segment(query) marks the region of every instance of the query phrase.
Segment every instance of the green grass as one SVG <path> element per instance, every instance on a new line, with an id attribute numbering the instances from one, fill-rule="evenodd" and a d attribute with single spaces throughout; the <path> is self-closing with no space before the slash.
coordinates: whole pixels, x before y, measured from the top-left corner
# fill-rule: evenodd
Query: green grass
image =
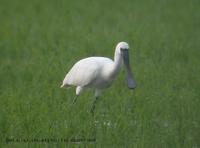
<path id="1" fill-rule="evenodd" d="M 53 0 L 12 1 L 8 0 L 0 0 L 0 128 L 1 147 L 80 147 L 105 147 L 172 148 L 200 148 L 200 76 L 200 12 L 198 0 L 124 0 L 109 0 L 95 1 L 85 0 L 81 1 Z M 102 56 L 113 57 L 115 45 L 120 41 L 127 41 L 130 45 L 131 63 L 138 86 L 134 91 L 127 89 L 125 82 L 125 71 L 123 69 L 110 89 L 105 90 L 97 106 L 95 116 L 91 116 L 89 112 L 94 96 L 94 92 L 90 90 L 84 92 L 78 99 L 75 105 L 72 105 L 72 100 L 75 94 L 75 89 L 64 90 L 59 88 L 66 73 L 77 60 L 89 56 Z M 6 143 L 6 138 L 26 138 L 30 139 L 39 138 L 64 138 L 68 139 L 75 138 L 96 138 L 96 142 L 83 142 L 79 143 L 65 142 L 14 142 Z"/>

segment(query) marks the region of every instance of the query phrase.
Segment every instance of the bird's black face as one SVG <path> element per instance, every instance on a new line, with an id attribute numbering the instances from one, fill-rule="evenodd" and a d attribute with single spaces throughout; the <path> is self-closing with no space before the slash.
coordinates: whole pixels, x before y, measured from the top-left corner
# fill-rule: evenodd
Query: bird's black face
<path id="1" fill-rule="evenodd" d="M 128 86 L 131 90 L 132 89 L 136 88 L 136 84 L 133 78 L 133 76 L 130 65 L 129 60 L 129 54 L 128 49 L 122 48 L 120 48 L 120 50 L 122 54 L 124 63 L 126 67 L 127 71 L 127 78 Z"/>

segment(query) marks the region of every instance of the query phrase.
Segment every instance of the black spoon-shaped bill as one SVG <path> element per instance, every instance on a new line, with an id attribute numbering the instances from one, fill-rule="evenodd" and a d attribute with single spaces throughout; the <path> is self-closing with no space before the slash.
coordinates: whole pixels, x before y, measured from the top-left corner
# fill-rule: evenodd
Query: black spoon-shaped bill
<path id="1" fill-rule="evenodd" d="M 131 90 L 132 89 L 136 88 L 136 83 L 133 77 L 133 73 L 132 73 L 129 61 L 129 54 L 128 49 L 121 49 L 123 56 L 124 63 L 126 67 L 127 71 L 127 80 L 128 86 Z"/>

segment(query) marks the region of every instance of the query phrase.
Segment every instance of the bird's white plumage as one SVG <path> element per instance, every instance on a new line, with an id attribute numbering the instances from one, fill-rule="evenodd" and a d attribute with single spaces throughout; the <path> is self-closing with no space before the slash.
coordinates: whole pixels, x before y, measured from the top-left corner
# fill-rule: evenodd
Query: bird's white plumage
<path id="1" fill-rule="evenodd" d="M 73 66 L 66 76 L 63 82 L 64 85 L 71 85 L 85 87 L 89 87 L 102 88 L 108 86 L 109 84 L 112 80 L 112 76 L 110 72 L 114 63 L 111 59 L 102 57 L 88 57 L 90 58 L 86 58 L 79 61 Z"/>
<path id="2" fill-rule="evenodd" d="M 117 44 L 115 51 L 114 60 L 104 57 L 91 57 L 83 59 L 74 64 L 74 65 L 64 78 L 63 83 L 61 87 L 73 86 L 77 86 L 76 91 L 76 95 L 79 95 L 80 93 L 84 88 L 91 87 L 95 89 L 95 96 L 99 96 L 101 91 L 101 89 L 108 87 L 119 72 L 122 62 L 123 59 L 121 50 L 124 49 L 128 49 L 129 45 L 125 42 L 121 42 Z"/>

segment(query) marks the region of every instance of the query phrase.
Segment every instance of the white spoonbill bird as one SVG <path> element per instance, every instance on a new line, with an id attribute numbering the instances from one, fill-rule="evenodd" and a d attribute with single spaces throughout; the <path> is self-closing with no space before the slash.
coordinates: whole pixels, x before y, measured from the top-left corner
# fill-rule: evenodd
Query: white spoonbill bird
<path id="1" fill-rule="evenodd" d="M 76 86 L 76 96 L 73 101 L 75 103 L 76 99 L 85 88 L 94 88 L 95 90 L 95 96 L 96 98 L 94 102 L 91 110 L 92 112 L 94 111 L 96 102 L 98 97 L 101 93 L 101 90 L 110 86 L 117 75 L 123 62 L 126 67 L 127 71 L 127 79 L 128 87 L 133 90 L 136 86 L 136 84 L 133 78 L 133 76 L 129 62 L 129 47 L 128 43 L 124 42 L 119 42 L 116 47 L 114 57 L 114 62 L 112 59 L 104 57 L 91 57 L 85 58 L 81 60 L 74 64 L 74 65 L 64 78 L 63 83 L 61 86 L 61 88 L 65 87 Z"/>

